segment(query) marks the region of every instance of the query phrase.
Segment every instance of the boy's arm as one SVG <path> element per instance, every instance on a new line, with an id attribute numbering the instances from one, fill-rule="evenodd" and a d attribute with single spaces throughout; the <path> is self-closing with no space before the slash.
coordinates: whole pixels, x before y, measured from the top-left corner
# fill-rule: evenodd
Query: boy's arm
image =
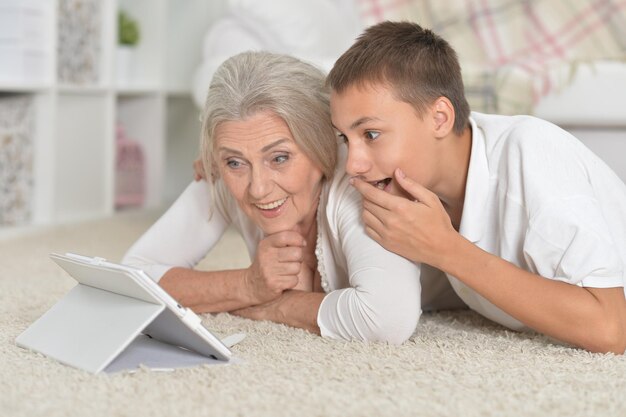
<path id="1" fill-rule="evenodd" d="M 364 195 L 363 218 L 369 235 L 386 248 L 416 262 L 424 262 L 439 268 L 462 281 L 496 306 L 526 325 L 549 336 L 582 347 L 591 351 L 623 353 L 626 348 L 626 302 L 622 288 L 586 288 L 544 278 L 524 270 L 500 258 L 482 250 L 455 231 L 445 210 L 436 195 L 413 181 L 400 175 L 395 175 L 401 186 L 416 198 L 414 202 L 379 191 L 368 184 L 355 180 L 353 185 Z"/>
<path id="2" fill-rule="evenodd" d="M 597 288 L 581 287 L 567 283 L 544 278 L 524 270 L 496 256 L 484 251 L 455 232 L 446 242 L 434 264 L 456 277 L 492 303 L 529 327 L 554 338 L 579 346 L 593 352 L 610 352 L 621 354 L 626 350 L 626 304 L 623 287 L 609 288 Z"/>

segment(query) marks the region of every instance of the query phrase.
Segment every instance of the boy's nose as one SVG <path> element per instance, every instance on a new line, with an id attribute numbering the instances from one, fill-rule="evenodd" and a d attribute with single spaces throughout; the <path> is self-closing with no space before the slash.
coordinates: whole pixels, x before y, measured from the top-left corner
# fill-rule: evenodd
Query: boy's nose
<path id="1" fill-rule="evenodd" d="M 346 172 L 351 176 L 355 176 L 362 175 L 366 173 L 370 170 L 371 166 L 371 162 L 369 157 L 367 151 L 358 145 L 348 144 L 348 157 L 346 163 Z"/>

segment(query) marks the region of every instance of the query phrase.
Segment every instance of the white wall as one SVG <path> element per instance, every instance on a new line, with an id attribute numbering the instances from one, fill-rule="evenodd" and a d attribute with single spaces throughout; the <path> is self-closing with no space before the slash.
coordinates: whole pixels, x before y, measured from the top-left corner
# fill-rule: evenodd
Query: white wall
<path id="1" fill-rule="evenodd" d="M 566 82 L 566 87 L 543 98 L 536 108 L 535 115 L 553 122 L 569 131 L 582 141 L 595 153 L 599 156 L 626 182 L 626 63 L 614 62 L 599 62 L 593 65 L 580 65 L 571 80 L 567 82 L 569 75 L 569 68 L 558 68 L 554 76 Z"/>

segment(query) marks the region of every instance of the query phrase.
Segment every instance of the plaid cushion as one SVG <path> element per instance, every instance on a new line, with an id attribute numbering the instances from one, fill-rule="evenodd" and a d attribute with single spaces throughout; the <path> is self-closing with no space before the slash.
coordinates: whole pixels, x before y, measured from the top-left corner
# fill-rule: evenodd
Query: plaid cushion
<path id="1" fill-rule="evenodd" d="M 626 0 L 464 0 L 448 1 L 426 0 L 357 0 L 362 19 L 367 26 L 383 20 L 409 20 L 431 29 L 450 42 L 459 55 L 468 97 L 473 110 L 511 114 L 532 112 L 533 107 L 541 97 L 567 84 L 569 79 L 559 79 L 551 69 L 570 64 L 573 73 L 579 64 L 601 59 L 626 59 Z"/>

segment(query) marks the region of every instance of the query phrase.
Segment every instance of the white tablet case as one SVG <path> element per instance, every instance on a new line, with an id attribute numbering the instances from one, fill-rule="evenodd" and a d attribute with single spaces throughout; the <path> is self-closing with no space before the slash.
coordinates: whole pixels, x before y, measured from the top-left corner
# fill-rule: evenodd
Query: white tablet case
<path id="1" fill-rule="evenodd" d="M 144 273 L 140 270 L 107 262 L 101 258 L 91 258 L 73 254 L 61 255 L 52 254 L 51 258 L 71 275 L 78 283 L 70 292 L 15 339 L 18 346 L 34 350 L 68 365 L 94 373 L 105 371 L 109 372 L 135 367 L 144 362 L 138 353 L 152 351 L 152 359 L 163 366 L 170 367 L 180 363 L 184 366 L 230 360 L 231 353 L 227 347 L 201 324 L 201 319 L 192 311 L 181 306 Z"/>

